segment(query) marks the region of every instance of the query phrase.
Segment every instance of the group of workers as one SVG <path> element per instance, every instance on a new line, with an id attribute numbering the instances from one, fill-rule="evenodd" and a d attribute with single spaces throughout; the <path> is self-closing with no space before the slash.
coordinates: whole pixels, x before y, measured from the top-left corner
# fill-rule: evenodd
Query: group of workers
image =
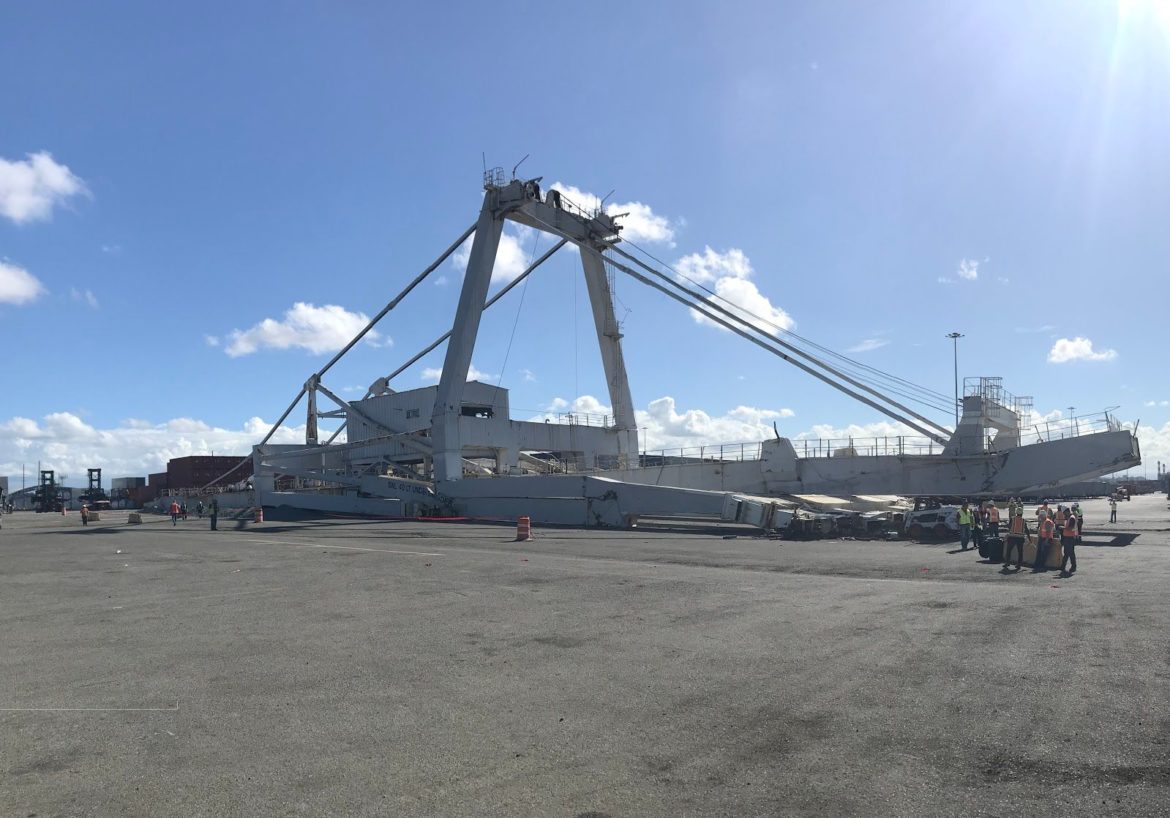
<path id="1" fill-rule="evenodd" d="M 185 502 L 180 504 L 177 500 L 172 500 L 169 510 L 173 526 L 177 525 L 179 519 L 187 520 L 187 510 Z M 219 513 L 219 507 L 218 500 L 213 497 L 210 503 L 206 508 L 210 516 L 210 526 L 211 530 L 217 530 L 217 525 Z M 199 518 L 202 519 L 205 509 L 204 503 L 201 500 L 196 503 L 196 512 Z"/>
<path id="2" fill-rule="evenodd" d="M 1080 541 L 1083 527 L 1083 515 L 1078 502 L 1068 507 L 1060 505 L 1053 511 L 1045 501 L 1036 509 L 1036 557 L 1032 567 L 1034 572 L 1046 571 L 1050 548 L 1058 535 L 1063 552 L 1060 570 L 1063 577 L 1071 576 L 1077 569 L 1075 546 Z M 961 550 L 967 550 L 969 543 L 979 550 L 985 537 L 999 537 L 1000 510 L 991 500 L 979 504 L 978 508 L 972 509 L 969 502 L 964 502 L 958 513 L 958 523 L 960 531 Z M 1017 571 L 1022 569 L 1024 541 L 1032 542 L 1032 534 L 1024 517 L 1023 501 L 1014 497 L 1009 500 L 1007 511 L 1009 526 L 1004 541 L 1003 570 L 1008 572 L 1014 550 L 1016 558 L 1015 567 Z"/>

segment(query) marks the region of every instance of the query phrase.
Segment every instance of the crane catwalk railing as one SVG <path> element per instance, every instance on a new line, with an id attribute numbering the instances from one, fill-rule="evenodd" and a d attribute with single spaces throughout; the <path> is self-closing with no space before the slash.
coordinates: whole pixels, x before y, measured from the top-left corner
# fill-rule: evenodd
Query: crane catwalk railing
<path id="1" fill-rule="evenodd" d="M 1021 420 L 1021 445 L 1082 436 L 1105 431 L 1117 431 L 1122 428 L 1119 422 L 1111 416 L 1109 412 L 1099 413 L 1056 420 Z"/>
<path id="2" fill-rule="evenodd" d="M 880 437 L 798 438 L 790 440 L 798 458 L 804 459 L 837 457 L 935 455 L 942 454 L 944 447 L 928 438 L 916 436 L 884 436 Z M 696 461 L 729 462 L 760 459 L 763 452 L 763 442 L 752 442 L 683 447 L 673 447 L 642 450 L 641 455 L 644 465 L 665 465 Z M 1021 433 L 1020 446 L 1116 430 L 1121 427 L 1106 412 L 1098 415 L 1079 417 L 1065 420 L 1040 422 Z M 984 439 L 983 454 L 1007 450 L 997 445 L 994 436 L 989 434 Z"/>

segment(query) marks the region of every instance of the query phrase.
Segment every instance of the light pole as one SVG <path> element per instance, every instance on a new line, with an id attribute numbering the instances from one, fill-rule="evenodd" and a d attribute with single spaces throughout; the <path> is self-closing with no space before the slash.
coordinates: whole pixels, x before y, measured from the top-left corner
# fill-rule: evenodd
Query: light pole
<path id="1" fill-rule="evenodd" d="M 1075 413 L 1075 407 L 1072 406 L 1068 407 L 1069 413 L 1070 429 L 1073 433 L 1072 436 L 1077 436 L 1079 433 L 1074 413 Z"/>
<path id="2" fill-rule="evenodd" d="M 957 332 L 951 332 L 945 336 L 953 341 L 954 353 L 954 384 L 955 406 L 955 423 L 956 431 L 959 424 L 959 401 L 958 378 L 957 353 L 957 340 L 965 336 Z"/>

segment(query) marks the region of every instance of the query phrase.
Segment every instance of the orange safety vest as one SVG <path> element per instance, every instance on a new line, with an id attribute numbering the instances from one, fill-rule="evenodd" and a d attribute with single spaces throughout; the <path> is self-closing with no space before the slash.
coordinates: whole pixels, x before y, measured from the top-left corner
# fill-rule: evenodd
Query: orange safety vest
<path id="1" fill-rule="evenodd" d="M 988 510 L 989 518 L 990 522 L 996 523 L 1000 522 L 1000 513 L 998 507 L 994 505 L 991 505 Z"/>
<path id="2" fill-rule="evenodd" d="M 1026 527 L 1024 519 L 1022 516 L 1017 516 L 1012 518 L 1010 532 L 1015 535 L 1024 535 L 1026 531 Z"/>
<path id="3" fill-rule="evenodd" d="M 1039 536 L 1044 539 L 1051 539 L 1055 532 L 1055 522 L 1050 518 L 1046 518 L 1041 522 Z"/>
<path id="4" fill-rule="evenodd" d="M 1064 524 L 1063 535 L 1067 537 L 1077 537 L 1077 521 L 1075 515 L 1069 515 Z"/>

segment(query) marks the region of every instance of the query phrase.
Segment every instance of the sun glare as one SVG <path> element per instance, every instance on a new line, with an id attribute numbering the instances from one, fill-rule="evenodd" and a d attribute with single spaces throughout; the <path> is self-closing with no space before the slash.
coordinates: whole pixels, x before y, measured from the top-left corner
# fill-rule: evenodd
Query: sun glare
<path id="1" fill-rule="evenodd" d="M 1133 24 L 1139 25 L 1150 22 L 1155 22 L 1161 26 L 1164 31 L 1170 31 L 1170 0 L 1118 0 L 1118 17 L 1122 25 Z"/>

